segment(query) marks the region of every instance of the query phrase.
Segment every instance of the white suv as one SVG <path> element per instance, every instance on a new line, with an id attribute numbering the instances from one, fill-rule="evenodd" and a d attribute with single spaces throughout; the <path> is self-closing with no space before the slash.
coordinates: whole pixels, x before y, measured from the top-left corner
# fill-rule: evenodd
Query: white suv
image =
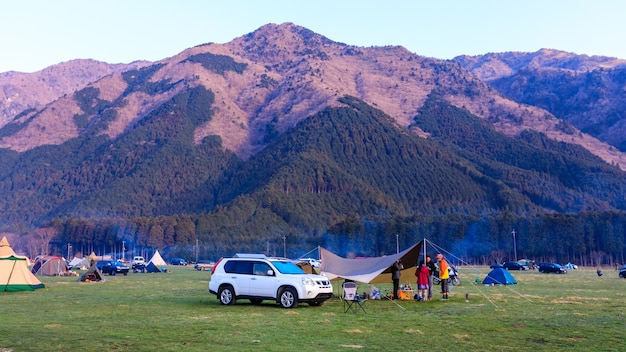
<path id="1" fill-rule="evenodd" d="M 215 294 L 222 305 L 233 305 L 237 299 L 248 299 L 254 304 L 259 304 L 264 300 L 274 300 L 285 308 L 295 308 L 299 302 L 305 302 L 312 306 L 320 306 L 325 301 L 332 297 L 333 289 L 330 281 L 326 276 L 306 274 L 302 269 L 289 260 L 280 258 L 268 258 L 263 255 L 256 255 L 243 257 L 223 258 L 214 266 L 208 286 L 210 293 Z"/>

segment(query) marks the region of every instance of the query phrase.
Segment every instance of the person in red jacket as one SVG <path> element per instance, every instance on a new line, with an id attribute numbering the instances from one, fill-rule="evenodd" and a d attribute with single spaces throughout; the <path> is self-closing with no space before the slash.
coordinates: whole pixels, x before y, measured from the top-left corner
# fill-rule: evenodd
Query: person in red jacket
<path id="1" fill-rule="evenodd" d="M 448 283 L 449 278 L 448 263 L 440 252 L 436 257 L 439 264 L 439 277 L 441 284 L 442 300 L 448 300 L 448 296 L 449 292 Z"/>
<path id="2" fill-rule="evenodd" d="M 417 276 L 417 290 L 418 298 L 425 302 L 429 300 L 428 294 L 429 290 L 429 284 L 430 272 L 428 266 L 424 262 L 424 260 L 420 260 L 418 265 L 416 269 L 415 275 Z"/>

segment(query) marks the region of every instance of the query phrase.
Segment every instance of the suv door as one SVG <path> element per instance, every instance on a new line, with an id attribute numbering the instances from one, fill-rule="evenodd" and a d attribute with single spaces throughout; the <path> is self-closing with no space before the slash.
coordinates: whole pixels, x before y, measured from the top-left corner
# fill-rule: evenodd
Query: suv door
<path id="1" fill-rule="evenodd" d="M 233 285 L 236 296 L 246 296 L 250 295 L 250 284 L 252 273 L 253 262 L 248 260 L 229 260 L 224 266 L 226 280 L 222 281 L 231 283 Z"/>
<path id="2" fill-rule="evenodd" d="M 276 271 L 268 264 L 264 262 L 255 262 L 253 265 L 253 274 L 250 279 L 250 296 L 268 297 L 275 298 L 276 290 Z"/>

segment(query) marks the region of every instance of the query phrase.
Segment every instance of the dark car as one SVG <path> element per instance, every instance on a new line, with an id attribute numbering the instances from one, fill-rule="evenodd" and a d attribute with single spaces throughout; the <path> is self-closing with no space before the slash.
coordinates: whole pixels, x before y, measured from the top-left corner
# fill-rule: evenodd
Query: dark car
<path id="1" fill-rule="evenodd" d="M 127 275 L 130 269 L 129 267 L 118 261 L 108 260 L 104 260 L 97 262 L 96 267 L 103 273 L 111 275 L 115 275 L 119 273 L 124 274 L 122 275 Z"/>
<path id="2" fill-rule="evenodd" d="M 619 277 L 624 278 L 626 278 L 626 265 L 624 265 L 619 271 Z"/>
<path id="3" fill-rule="evenodd" d="M 494 263 L 490 265 L 491 270 L 492 269 L 499 268 L 503 268 L 505 267 L 501 264 L 497 263 Z"/>
<path id="4" fill-rule="evenodd" d="M 529 270 L 529 267 L 518 262 L 505 262 L 504 261 L 503 266 L 506 270 Z"/>
<path id="5" fill-rule="evenodd" d="M 567 270 L 560 265 L 555 263 L 542 263 L 538 264 L 538 271 L 542 273 L 552 273 L 563 274 L 567 272 Z"/>
<path id="6" fill-rule="evenodd" d="M 188 265 L 187 261 L 185 259 L 181 258 L 173 258 L 171 261 L 171 265 L 179 265 L 184 266 Z"/>

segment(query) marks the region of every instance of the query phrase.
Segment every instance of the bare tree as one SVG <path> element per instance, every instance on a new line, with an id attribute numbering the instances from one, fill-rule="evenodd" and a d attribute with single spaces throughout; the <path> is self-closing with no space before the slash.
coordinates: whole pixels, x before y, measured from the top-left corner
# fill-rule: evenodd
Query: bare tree
<path id="1" fill-rule="evenodd" d="M 506 257 L 506 253 L 502 250 L 494 250 L 490 252 L 490 257 L 493 261 L 495 263 L 502 263 L 505 257 Z"/>
<path id="2" fill-rule="evenodd" d="M 40 254 L 45 255 L 49 255 L 49 245 L 53 238 L 57 235 L 57 231 L 53 228 L 39 228 L 34 231 L 33 236 L 34 239 L 38 245 L 38 247 L 40 250 Z"/>
<path id="3" fill-rule="evenodd" d="M 590 253 L 591 261 L 592 259 L 592 264 L 597 267 L 602 266 L 603 263 L 606 256 L 607 256 L 606 253 L 605 253 L 601 251 L 594 251 Z"/>

